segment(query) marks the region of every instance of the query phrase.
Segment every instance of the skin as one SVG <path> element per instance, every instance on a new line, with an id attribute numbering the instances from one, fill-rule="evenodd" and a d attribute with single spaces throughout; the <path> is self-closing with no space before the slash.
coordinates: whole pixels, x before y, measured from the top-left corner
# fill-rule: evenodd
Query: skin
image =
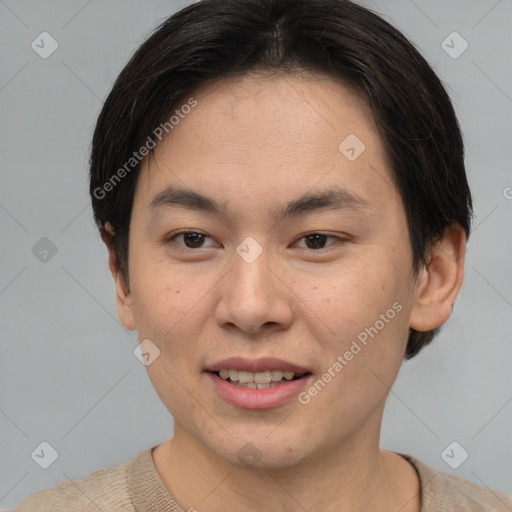
<path id="1" fill-rule="evenodd" d="M 157 393 L 174 418 L 174 436 L 153 450 L 154 463 L 166 487 L 181 506 L 207 512 L 225 510 L 228 503 L 242 510 L 400 511 L 409 512 L 420 510 L 419 482 L 414 468 L 403 458 L 378 447 L 384 404 L 403 361 L 409 329 L 430 330 L 446 322 L 462 282 L 465 245 L 464 231 L 456 224 L 447 228 L 416 276 L 412 272 L 412 258 L 404 207 L 386 164 L 383 147 L 368 107 L 350 90 L 326 77 L 258 74 L 218 81 L 193 93 L 198 104 L 157 148 L 154 160 L 146 159 L 137 183 L 130 227 L 128 288 L 110 251 L 110 266 L 115 282 L 118 313 L 125 328 L 138 330 L 139 340 L 150 339 L 162 352 L 146 369 Z M 350 346 L 359 333 L 376 322 L 396 302 L 403 308 L 306 406 L 294 398 L 278 408 L 263 410 L 238 409 L 221 399 L 203 369 L 216 361 L 231 356 L 282 358 L 310 369 L 315 382 Z M 308 192 L 317 192 L 334 185 L 347 189 L 364 199 L 367 207 L 315 212 L 275 223 L 269 211 Z M 175 207 L 150 212 L 150 200 L 169 185 L 178 185 L 227 203 L 228 215 L 222 216 Z M 356 134 L 367 148 L 355 161 L 349 161 L 337 148 L 348 134 Z M 236 247 L 250 235 L 264 251 L 250 264 L 236 254 Z M 261 456 L 253 466 L 245 466 L 236 454 L 250 441 Z M 172 242 L 166 238 L 182 229 L 206 234 L 202 244 L 178 237 Z M 313 231 L 342 239 L 324 238 L 318 249 L 302 237 Z"/>

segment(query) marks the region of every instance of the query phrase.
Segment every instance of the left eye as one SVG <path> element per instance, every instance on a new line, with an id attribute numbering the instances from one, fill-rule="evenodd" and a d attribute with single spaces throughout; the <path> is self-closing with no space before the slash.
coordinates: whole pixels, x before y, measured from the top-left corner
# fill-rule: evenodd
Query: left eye
<path id="1" fill-rule="evenodd" d="M 205 238 L 211 238 L 204 234 L 197 232 L 182 232 L 174 235 L 167 240 L 175 243 L 174 240 L 179 237 L 182 237 L 185 242 L 185 248 L 191 249 L 195 249 L 200 248 Z"/>
<path id="2" fill-rule="evenodd" d="M 320 233 L 311 233 L 305 235 L 298 240 L 304 239 L 306 242 L 306 246 L 308 249 L 319 250 L 323 249 L 326 239 L 330 238 L 336 240 L 341 240 L 341 238 L 332 235 L 328 235 Z"/>
<path id="3" fill-rule="evenodd" d="M 174 242 L 179 237 L 183 237 L 182 239 L 185 245 L 179 244 L 178 245 L 183 248 L 184 247 L 188 249 L 198 249 L 203 248 L 203 244 L 206 238 L 212 239 L 203 233 L 195 232 L 182 232 L 174 235 L 167 240 Z M 339 237 L 320 233 L 310 233 L 301 237 L 299 240 L 305 240 L 307 249 L 316 250 L 323 250 L 327 239 L 342 240 Z"/>

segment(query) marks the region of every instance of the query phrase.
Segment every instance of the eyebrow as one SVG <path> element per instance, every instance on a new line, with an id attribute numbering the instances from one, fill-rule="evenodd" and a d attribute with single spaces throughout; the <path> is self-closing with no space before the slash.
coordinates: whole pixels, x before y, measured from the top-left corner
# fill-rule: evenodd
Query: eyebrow
<path id="1" fill-rule="evenodd" d="M 369 208 L 369 203 L 365 199 L 346 189 L 335 186 L 319 192 L 309 192 L 298 198 L 283 204 L 271 211 L 271 217 L 277 222 L 290 218 L 298 217 L 318 211 L 333 210 L 361 210 Z M 181 208 L 213 214 L 228 216 L 229 212 L 225 202 L 219 202 L 214 199 L 190 190 L 170 186 L 154 196 L 149 206 L 149 210 L 155 213 L 162 209 L 175 208 Z"/>

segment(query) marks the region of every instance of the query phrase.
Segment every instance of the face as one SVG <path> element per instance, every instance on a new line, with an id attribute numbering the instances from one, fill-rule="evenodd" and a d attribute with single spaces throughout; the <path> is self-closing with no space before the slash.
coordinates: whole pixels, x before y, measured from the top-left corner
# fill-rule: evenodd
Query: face
<path id="1" fill-rule="evenodd" d="M 138 330 L 140 340 L 150 339 L 161 353 L 147 368 L 153 386 L 179 426 L 220 459 L 239 465 L 248 454 L 262 467 L 285 467 L 346 446 L 378 439 L 383 405 L 403 360 L 416 293 L 412 271 L 412 258 L 404 209 L 385 162 L 384 151 L 368 108 L 354 93 L 328 78 L 259 75 L 221 81 L 192 95 L 197 102 L 156 149 L 155 160 L 146 160 L 137 183 L 130 227 L 129 258 L 130 291 L 117 307 L 125 327 Z M 200 202 L 194 194 L 210 199 Z"/>

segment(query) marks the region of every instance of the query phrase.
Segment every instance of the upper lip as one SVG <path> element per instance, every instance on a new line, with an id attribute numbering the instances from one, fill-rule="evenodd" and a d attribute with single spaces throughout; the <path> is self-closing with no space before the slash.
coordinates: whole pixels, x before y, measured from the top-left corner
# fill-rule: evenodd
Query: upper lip
<path id="1" fill-rule="evenodd" d="M 287 361 L 277 358 L 269 357 L 265 357 L 254 359 L 249 359 L 242 357 L 230 357 L 216 362 L 209 366 L 206 370 L 212 372 L 217 372 L 223 369 L 234 369 L 249 372 L 257 372 L 276 369 L 286 371 L 291 371 L 297 374 L 309 373 L 308 369 Z"/>

